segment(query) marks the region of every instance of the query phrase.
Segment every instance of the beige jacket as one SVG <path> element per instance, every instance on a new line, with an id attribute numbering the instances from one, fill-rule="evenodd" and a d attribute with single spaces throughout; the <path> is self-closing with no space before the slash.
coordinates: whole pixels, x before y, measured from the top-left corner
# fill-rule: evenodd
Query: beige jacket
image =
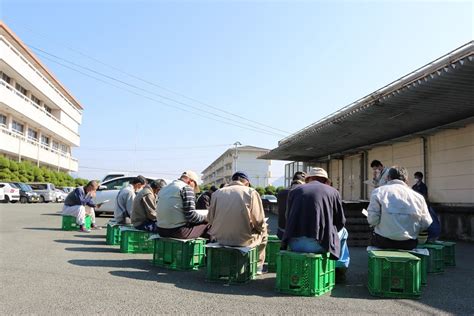
<path id="1" fill-rule="evenodd" d="M 241 182 L 235 181 L 213 193 L 208 215 L 208 221 L 211 226 L 209 233 L 213 237 L 221 244 L 231 246 L 255 246 L 261 242 L 263 236 L 267 236 L 267 227 L 262 201 L 257 191 L 244 185 Z"/>
<path id="2" fill-rule="evenodd" d="M 142 190 L 138 192 L 133 202 L 133 211 L 131 217 L 132 224 L 136 227 L 141 225 L 148 221 L 157 221 L 156 208 L 156 196 L 150 186 L 146 185 Z"/>

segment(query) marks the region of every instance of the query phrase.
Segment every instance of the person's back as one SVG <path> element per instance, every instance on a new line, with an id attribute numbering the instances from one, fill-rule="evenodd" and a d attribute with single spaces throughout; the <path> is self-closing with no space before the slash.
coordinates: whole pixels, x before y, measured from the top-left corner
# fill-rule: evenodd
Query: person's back
<path id="1" fill-rule="evenodd" d="M 211 204 L 210 212 L 208 216 L 211 226 L 210 233 L 220 244 L 232 246 L 251 246 L 256 240 L 256 234 L 260 228 L 264 225 L 264 217 L 263 206 L 257 192 L 253 189 L 233 182 L 227 186 L 213 193 Z M 252 225 L 257 225 L 257 227 L 252 228 Z"/>
<path id="2" fill-rule="evenodd" d="M 210 204 L 211 196 L 211 192 L 209 191 L 207 191 L 200 195 L 196 202 L 196 209 L 208 209 Z"/>
<path id="3" fill-rule="evenodd" d="M 153 192 L 151 187 L 145 186 L 142 190 L 137 193 L 133 202 L 132 212 L 131 217 L 131 221 L 134 227 L 138 227 L 144 223 L 148 220 L 156 220 L 156 197 Z M 154 211 L 150 214 L 147 212 L 148 208 Z M 145 206 L 144 203 L 148 203 Z"/>
<path id="4" fill-rule="evenodd" d="M 286 188 L 277 193 L 278 218 L 278 229 L 277 234 L 278 238 L 282 239 L 285 230 L 286 222 L 287 201 L 290 190 L 289 188 Z"/>
<path id="5" fill-rule="evenodd" d="M 133 201 L 135 197 L 135 193 L 132 185 L 130 184 L 120 190 L 116 198 L 116 208 L 114 212 L 114 220 L 118 223 L 123 223 L 127 222 L 127 219 L 130 219 L 132 212 L 133 205 Z"/>
<path id="6" fill-rule="evenodd" d="M 186 224 L 186 220 L 183 211 L 183 201 L 181 195 L 181 191 L 187 184 L 180 180 L 175 180 L 160 190 L 157 207 L 158 226 L 164 228 L 174 228 L 182 226 Z"/>
<path id="7" fill-rule="evenodd" d="M 325 250 L 330 252 L 334 258 L 339 258 L 340 254 L 340 247 L 338 233 L 344 226 L 345 220 L 343 209 L 338 190 L 317 181 L 313 181 L 307 184 L 302 185 L 290 191 L 288 199 L 288 214 L 285 232 L 283 239 L 284 244 L 288 244 L 292 238 L 304 237 L 316 240 Z"/>
<path id="8" fill-rule="evenodd" d="M 369 222 L 379 220 L 374 230 L 376 233 L 386 238 L 394 240 L 399 240 L 416 239 L 421 229 L 426 229 L 429 225 L 426 220 L 426 214 L 429 214 L 424 197 L 410 188 L 402 180 L 390 180 L 387 184 L 376 189 L 372 193 L 373 199 L 377 201 L 381 208 L 381 214 L 379 218 L 371 212 L 372 209 L 369 204 Z"/>

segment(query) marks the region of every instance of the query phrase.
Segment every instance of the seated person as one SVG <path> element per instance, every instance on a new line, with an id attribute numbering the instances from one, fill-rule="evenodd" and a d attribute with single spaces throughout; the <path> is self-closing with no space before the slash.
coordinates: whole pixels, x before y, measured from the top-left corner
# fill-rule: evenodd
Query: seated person
<path id="1" fill-rule="evenodd" d="M 431 225 L 432 221 L 429 211 L 423 196 L 410 188 L 406 183 L 408 179 L 408 174 L 406 168 L 395 166 L 388 170 L 388 180 L 387 184 L 375 189 L 372 193 L 368 210 L 368 222 L 374 229 L 371 242 L 372 246 L 388 249 L 399 249 L 410 250 L 416 248 L 418 237 L 421 231 L 425 230 Z"/>
<path id="2" fill-rule="evenodd" d="M 98 187 L 98 183 L 95 181 L 90 181 L 86 186 L 82 187 L 78 187 L 68 194 L 65 200 L 62 212 L 63 215 L 76 216 L 76 222 L 80 227 L 80 232 L 90 232 L 90 230 L 86 229 L 84 225 L 85 223 L 85 216 L 90 214 L 92 223 L 91 228 L 94 229 L 100 229 L 100 227 L 97 227 L 95 223 L 95 213 L 94 208 L 98 209 L 100 206 L 95 205 L 92 200 L 95 196 L 96 191 Z"/>
<path id="3" fill-rule="evenodd" d="M 344 281 L 346 269 L 349 264 L 349 254 L 346 241 L 348 233 L 344 226 L 345 224 L 345 217 L 339 192 L 329 185 L 327 172 L 322 168 L 312 168 L 306 175 L 305 180 L 306 184 L 298 186 L 289 192 L 288 199 L 288 209 L 286 226 L 282 241 L 282 249 L 286 249 L 289 244 L 291 251 L 299 252 L 320 253 L 329 252 L 332 259 L 339 260 L 337 264 L 338 268 L 336 276 L 340 281 Z"/>
<path id="4" fill-rule="evenodd" d="M 137 176 L 131 180 L 129 184 L 120 190 L 117 196 L 116 201 L 116 208 L 114 212 L 114 219 L 116 223 L 121 224 L 130 224 L 132 220 L 130 220 L 133 210 L 133 202 L 136 196 L 136 192 L 143 188 L 144 185 L 146 185 L 146 179 L 142 176 Z"/>
<path id="5" fill-rule="evenodd" d="M 132 214 L 131 221 L 133 225 L 136 229 L 143 230 L 156 233 L 158 231 L 156 214 L 157 194 L 166 184 L 165 180 L 160 179 L 158 180 L 152 181 L 141 190 L 137 194 L 133 202 L 133 210 Z"/>
<path id="6" fill-rule="evenodd" d="M 232 182 L 226 186 L 213 193 L 211 204 L 209 208 L 208 219 L 211 226 L 209 233 L 219 244 L 230 246 L 240 246 L 257 247 L 259 255 L 257 267 L 257 274 L 263 273 L 263 266 L 265 259 L 265 250 L 268 237 L 267 228 L 263 206 L 260 196 L 256 190 L 250 187 L 249 177 L 244 172 L 236 172 L 232 177 Z"/>
<path id="7" fill-rule="evenodd" d="M 211 197 L 214 192 L 218 190 L 217 187 L 213 186 L 211 186 L 211 188 L 200 195 L 196 203 L 196 209 L 201 210 L 203 209 L 208 210 L 209 208 Z"/>
<path id="8" fill-rule="evenodd" d="M 195 206 L 195 192 L 199 193 L 198 178 L 196 173 L 192 171 L 185 171 L 179 179 L 175 180 L 160 190 L 158 195 L 157 210 L 157 219 L 158 232 L 160 236 L 182 239 L 192 239 L 200 237 L 208 238 L 208 226 L 206 217 L 197 213 Z"/>
<path id="9" fill-rule="evenodd" d="M 282 239 L 285 230 L 287 214 L 287 200 L 289 192 L 293 189 L 305 183 L 305 173 L 301 171 L 297 171 L 294 175 L 291 183 L 289 187 L 280 191 L 277 195 L 278 217 L 278 226 L 277 235 L 280 240 Z"/>

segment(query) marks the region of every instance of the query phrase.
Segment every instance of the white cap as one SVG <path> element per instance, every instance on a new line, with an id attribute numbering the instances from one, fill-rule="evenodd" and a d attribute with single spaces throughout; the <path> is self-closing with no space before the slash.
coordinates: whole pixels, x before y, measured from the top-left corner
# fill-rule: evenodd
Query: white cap
<path id="1" fill-rule="evenodd" d="M 195 192 L 198 193 L 200 192 L 198 184 L 198 181 L 199 179 L 197 175 L 194 171 L 188 170 L 184 172 L 183 172 L 181 176 L 185 176 L 194 181 L 196 185 L 195 188 Z"/>
<path id="2" fill-rule="evenodd" d="M 316 167 L 315 168 L 311 168 L 306 174 L 306 178 L 311 177 L 320 177 L 328 179 L 328 175 L 326 171 L 322 168 Z"/>

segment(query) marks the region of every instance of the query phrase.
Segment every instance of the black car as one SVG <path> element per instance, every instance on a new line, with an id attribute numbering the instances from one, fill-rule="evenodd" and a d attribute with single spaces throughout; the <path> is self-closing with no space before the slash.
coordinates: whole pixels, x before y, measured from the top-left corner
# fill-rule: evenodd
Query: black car
<path id="1" fill-rule="evenodd" d="M 34 192 L 32 188 L 27 184 L 19 182 L 13 182 L 9 183 L 17 188 L 20 189 L 20 203 L 35 203 L 39 202 L 40 197 L 39 196 L 36 192 Z"/>

